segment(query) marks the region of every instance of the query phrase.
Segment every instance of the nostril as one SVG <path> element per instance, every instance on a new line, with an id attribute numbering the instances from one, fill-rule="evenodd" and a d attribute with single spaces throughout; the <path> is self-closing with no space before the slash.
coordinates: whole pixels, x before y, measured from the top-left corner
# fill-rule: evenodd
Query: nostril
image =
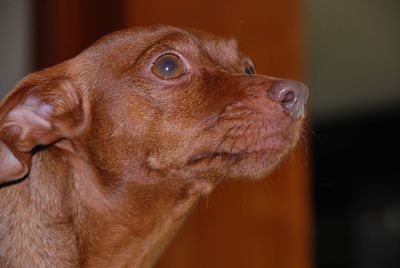
<path id="1" fill-rule="evenodd" d="M 292 104 L 296 102 L 297 98 L 296 90 L 290 85 L 281 82 L 276 85 L 273 86 L 268 92 L 269 97 L 276 102 L 280 103 L 281 105 L 286 107 L 287 106 Z"/>
<path id="2" fill-rule="evenodd" d="M 280 102 L 284 105 L 288 105 L 293 104 L 296 100 L 296 96 L 294 92 L 289 90 L 290 91 L 285 92 L 281 101 Z"/>
<path id="3" fill-rule="evenodd" d="M 267 92 L 268 96 L 274 101 L 280 104 L 284 111 L 291 116 L 293 120 L 304 117 L 305 106 L 307 99 L 308 91 L 307 87 L 303 84 L 299 82 L 293 81 L 285 80 L 276 82 Z"/>

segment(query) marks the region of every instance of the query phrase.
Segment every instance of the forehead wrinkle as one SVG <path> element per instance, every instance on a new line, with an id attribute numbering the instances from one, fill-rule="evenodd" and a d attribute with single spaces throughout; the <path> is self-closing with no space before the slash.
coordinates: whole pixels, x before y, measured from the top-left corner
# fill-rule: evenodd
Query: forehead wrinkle
<path id="1" fill-rule="evenodd" d="M 213 60 L 219 62 L 223 65 L 228 65 L 237 63 L 240 58 L 239 54 L 237 41 L 234 39 L 215 39 L 217 40 L 212 40 L 205 42 L 204 47 L 207 52 Z"/>
<path id="2" fill-rule="evenodd" d="M 161 45 L 168 45 L 173 48 L 175 48 L 179 51 L 183 51 L 187 49 L 189 47 L 197 47 L 196 43 L 187 33 L 178 31 L 174 31 L 174 32 L 169 33 L 162 37 L 153 44 L 153 46 Z"/>
<path id="3" fill-rule="evenodd" d="M 102 50 L 110 51 L 109 47 L 119 48 L 114 50 L 127 50 L 129 54 L 135 54 L 139 56 L 141 55 L 151 48 L 164 45 L 166 46 L 170 45 L 171 48 L 176 48 L 178 50 L 194 44 L 193 40 L 189 38 L 187 33 L 183 30 L 170 27 L 172 28 L 165 29 L 161 28 L 150 31 L 143 31 L 141 28 L 124 30 L 108 35 L 95 42 L 92 46 L 85 50 L 82 54 L 95 54 Z"/>

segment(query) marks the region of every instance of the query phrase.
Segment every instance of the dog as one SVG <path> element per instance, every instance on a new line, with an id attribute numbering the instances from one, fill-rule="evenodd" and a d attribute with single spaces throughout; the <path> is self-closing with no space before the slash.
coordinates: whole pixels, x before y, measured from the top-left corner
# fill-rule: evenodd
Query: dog
<path id="1" fill-rule="evenodd" d="M 0 106 L 0 267 L 149 267 L 153 265 L 200 196 L 208 194 L 222 181 L 230 179 L 257 179 L 266 176 L 294 146 L 300 135 L 308 92 L 307 87 L 299 82 L 279 79 L 256 74 L 252 61 L 239 52 L 236 41 L 195 30 L 185 30 L 167 26 L 155 26 L 147 28 L 132 28 L 107 35 L 74 58 L 57 65 L 29 75 L 16 85 Z"/>

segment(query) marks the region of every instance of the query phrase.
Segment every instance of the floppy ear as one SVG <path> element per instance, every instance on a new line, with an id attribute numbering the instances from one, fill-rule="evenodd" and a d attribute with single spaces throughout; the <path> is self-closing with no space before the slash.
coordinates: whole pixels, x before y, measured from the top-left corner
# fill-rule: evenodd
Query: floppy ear
<path id="1" fill-rule="evenodd" d="M 0 183 L 16 180 L 26 176 L 30 169 L 32 154 L 32 150 L 39 145 L 48 145 L 56 142 L 61 139 L 71 137 L 76 134 L 78 128 L 83 120 L 83 111 L 81 97 L 77 89 L 73 84 L 70 79 L 63 75 L 56 75 L 50 70 L 46 70 L 29 76 L 22 81 L 17 86 L 8 96 L 4 102 L 0 107 Z"/>

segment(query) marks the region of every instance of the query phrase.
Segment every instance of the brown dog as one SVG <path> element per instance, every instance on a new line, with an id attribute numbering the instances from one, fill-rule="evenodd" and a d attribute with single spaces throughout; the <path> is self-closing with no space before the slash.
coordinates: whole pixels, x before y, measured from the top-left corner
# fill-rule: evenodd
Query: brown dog
<path id="1" fill-rule="evenodd" d="M 5 100 L 0 108 L 0 258 L 0 267 L 147 267 L 152 265 L 200 195 L 209 193 L 220 181 L 229 178 L 260 178 L 270 171 L 293 146 L 298 138 L 307 95 L 307 88 L 301 83 L 281 80 L 254 74 L 253 64 L 240 53 L 235 42 L 197 31 L 187 31 L 165 26 L 150 27 L 122 31 L 106 36 L 75 58 L 58 65 L 30 75 L 21 81 Z"/>

